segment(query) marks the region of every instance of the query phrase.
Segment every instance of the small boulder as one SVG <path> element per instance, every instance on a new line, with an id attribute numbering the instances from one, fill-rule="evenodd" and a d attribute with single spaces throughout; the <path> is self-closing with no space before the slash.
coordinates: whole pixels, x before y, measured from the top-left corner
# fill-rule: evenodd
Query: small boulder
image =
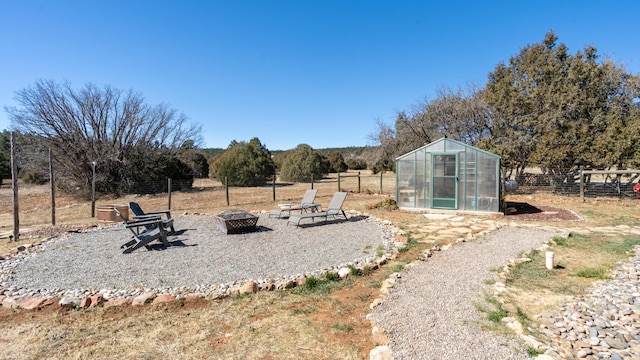
<path id="1" fill-rule="evenodd" d="M 114 298 L 116 299 L 111 299 L 107 301 L 104 305 L 105 308 L 114 307 L 116 306 L 121 307 L 129 304 L 130 302 L 131 304 L 131 300 L 124 298 Z"/>
<path id="2" fill-rule="evenodd" d="M 153 299 L 152 303 L 155 304 L 170 303 L 176 301 L 176 298 L 173 296 L 169 294 L 161 294 L 159 295 Z"/>
<path id="3" fill-rule="evenodd" d="M 83 308 L 93 308 L 102 304 L 105 302 L 104 296 L 101 294 L 97 294 L 99 295 L 95 295 L 87 297 L 83 299 L 80 305 Z"/>
<path id="4" fill-rule="evenodd" d="M 18 308 L 19 306 L 19 305 L 16 299 L 11 297 L 6 297 L 2 302 L 2 306 L 9 309 Z"/>
<path id="5" fill-rule="evenodd" d="M 276 283 L 276 289 L 281 290 L 291 289 L 295 287 L 296 284 L 295 281 L 289 279 L 287 280 L 280 281 Z"/>
<path id="6" fill-rule="evenodd" d="M 351 270 L 350 268 L 342 267 L 338 272 L 338 277 L 339 275 L 340 279 L 344 279 L 350 276 L 351 272 Z"/>
<path id="7" fill-rule="evenodd" d="M 81 303 L 81 300 L 77 298 L 73 297 L 62 297 L 59 302 L 59 306 L 69 309 L 78 307 Z"/>
<path id="8" fill-rule="evenodd" d="M 393 360 L 392 352 L 390 348 L 389 347 L 385 345 L 386 346 L 378 346 L 370 351 L 370 354 L 369 359 L 372 360 Z"/>
<path id="9" fill-rule="evenodd" d="M 147 291 L 137 296 L 133 299 L 132 304 L 134 306 L 141 306 L 151 302 L 156 297 L 155 293 L 151 291 Z"/>
<path id="10" fill-rule="evenodd" d="M 258 285 L 256 282 L 252 281 L 249 281 L 245 283 L 240 287 L 240 294 L 251 293 L 256 293 L 258 290 Z"/>
<path id="11" fill-rule="evenodd" d="M 29 298 L 25 298 L 18 301 L 18 306 L 21 308 L 29 310 L 37 309 L 41 308 L 43 304 L 44 304 L 46 299 L 34 297 L 27 297 Z"/>

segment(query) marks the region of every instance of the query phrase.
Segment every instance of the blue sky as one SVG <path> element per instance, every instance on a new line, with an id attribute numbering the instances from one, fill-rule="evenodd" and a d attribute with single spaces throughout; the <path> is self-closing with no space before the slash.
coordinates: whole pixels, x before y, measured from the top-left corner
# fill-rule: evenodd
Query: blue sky
<path id="1" fill-rule="evenodd" d="M 77 89 L 89 82 L 142 93 L 150 104 L 166 103 L 203 126 L 204 147 L 226 148 L 232 140 L 247 141 L 256 136 L 270 150 L 287 150 L 304 143 L 316 148 L 370 145 L 369 136 L 376 132 L 378 119 L 392 125 L 397 111 L 406 109 L 421 99 L 433 99 L 438 88 L 456 89 L 471 84 L 485 85 L 488 73 L 529 44 L 539 43 L 551 28 L 572 54 L 590 44 L 633 74 L 640 74 L 640 27 L 636 24 L 640 13 L 639 1 L 443 1 L 243 1 L 20 1 L 0 0 L 0 130 L 11 128 L 4 106 L 15 106 L 14 93 L 41 79 L 68 81 Z"/>

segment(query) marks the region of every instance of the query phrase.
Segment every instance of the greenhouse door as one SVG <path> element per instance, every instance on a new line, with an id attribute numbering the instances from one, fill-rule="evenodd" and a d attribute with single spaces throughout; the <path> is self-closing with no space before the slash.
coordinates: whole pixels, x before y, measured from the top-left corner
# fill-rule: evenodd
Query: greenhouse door
<path id="1" fill-rule="evenodd" d="M 431 194 L 433 194 L 432 199 L 431 208 L 444 209 L 457 209 L 458 176 L 457 175 L 457 154 L 433 154 L 432 159 L 432 185 Z"/>

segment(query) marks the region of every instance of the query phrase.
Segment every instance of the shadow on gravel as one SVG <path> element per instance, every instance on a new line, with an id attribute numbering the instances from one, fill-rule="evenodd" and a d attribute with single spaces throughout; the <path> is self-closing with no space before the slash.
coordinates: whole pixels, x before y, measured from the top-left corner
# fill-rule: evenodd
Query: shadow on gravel
<path id="1" fill-rule="evenodd" d="M 169 241 L 169 246 L 167 247 L 162 244 L 158 243 L 151 244 L 147 246 L 147 250 L 152 251 L 161 251 L 168 250 L 172 248 L 177 248 L 188 247 L 199 246 L 196 244 L 186 244 L 181 240 L 172 240 L 174 241 Z"/>
<path id="2" fill-rule="evenodd" d="M 542 213 L 542 210 L 528 203 L 522 202 L 506 202 L 507 215 L 530 214 Z"/>
<path id="3" fill-rule="evenodd" d="M 228 236 L 241 235 L 245 234 L 249 234 L 257 232 L 264 232 L 273 231 L 273 229 L 265 226 L 260 225 L 256 225 L 254 229 L 250 229 L 238 231 L 229 231 L 226 235 L 222 232 L 219 233 Z"/>
<path id="4" fill-rule="evenodd" d="M 358 215 L 360 216 L 353 216 L 348 218 L 347 220 L 343 219 L 335 219 L 323 221 L 307 223 L 302 223 L 298 225 L 298 227 L 303 228 L 308 228 L 312 227 L 328 225 L 333 224 L 347 222 L 355 222 L 364 220 L 368 218 L 368 216 L 364 216 Z"/>
<path id="5" fill-rule="evenodd" d="M 173 236 L 183 235 L 186 231 L 191 230 L 198 230 L 196 229 L 179 229 L 181 230 L 177 230 L 171 233 L 170 235 Z"/>
<path id="6" fill-rule="evenodd" d="M 265 226 L 260 225 L 256 225 L 256 230 L 254 231 L 258 232 L 273 231 L 273 229 Z"/>

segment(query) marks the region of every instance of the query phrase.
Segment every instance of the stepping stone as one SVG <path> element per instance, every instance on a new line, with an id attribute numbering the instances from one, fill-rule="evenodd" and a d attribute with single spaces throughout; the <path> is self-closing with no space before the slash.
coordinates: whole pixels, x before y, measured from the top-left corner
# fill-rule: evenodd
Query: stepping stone
<path id="1" fill-rule="evenodd" d="M 445 214 L 429 214 L 424 214 L 424 215 L 427 219 L 434 220 L 439 220 L 448 219 L 454 217 L 455 217 L 455 215 Z"/>

